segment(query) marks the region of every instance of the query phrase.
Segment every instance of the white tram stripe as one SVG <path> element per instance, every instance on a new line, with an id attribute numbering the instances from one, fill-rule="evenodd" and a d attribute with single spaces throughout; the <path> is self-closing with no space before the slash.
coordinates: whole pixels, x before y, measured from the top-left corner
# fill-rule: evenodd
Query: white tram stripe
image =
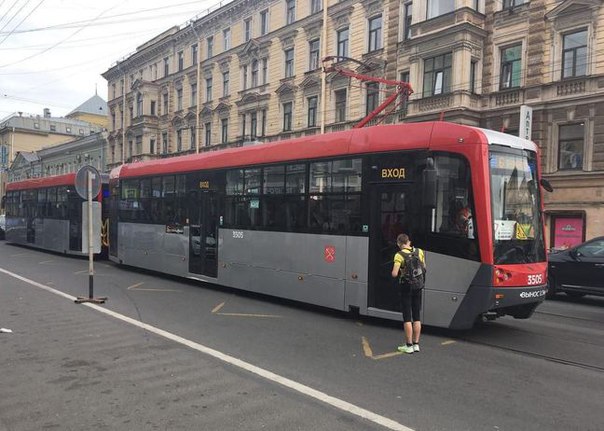
<path id="1" fill-rule="evenodd" d="M 145 330 L 215 358 L 221 361 L 260 376 L 268 380 L 296 391 L 343 411 L 365 419 L 391 430 L 402 431 L 412 431 L 414 430 L 393 420 L 370 411 L 297 382 L 213 349 L 158 328 L 91 303 L 83 303 L 83 305 L 127 323 Z M 34 286 L 72 301 L 78 298 L 1 268 L 0 272 Z"/>

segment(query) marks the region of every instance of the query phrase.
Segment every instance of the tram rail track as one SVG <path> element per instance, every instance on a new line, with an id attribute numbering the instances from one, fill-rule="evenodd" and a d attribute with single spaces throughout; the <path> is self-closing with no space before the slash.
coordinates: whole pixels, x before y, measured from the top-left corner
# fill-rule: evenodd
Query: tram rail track
<path id="1" fill-rule="evenodd" d="M 604 372 L 604 366 L 599 366 L 561 358 L 541 353 L 531 352 L 516 348 L 505 346 L 465 337 L 460 337 L 459 340 L 474 344 L 493 348 L 533 358 L 540 359 L 564 365 L 572 366 L 584 369 L 600 372 Z"/>

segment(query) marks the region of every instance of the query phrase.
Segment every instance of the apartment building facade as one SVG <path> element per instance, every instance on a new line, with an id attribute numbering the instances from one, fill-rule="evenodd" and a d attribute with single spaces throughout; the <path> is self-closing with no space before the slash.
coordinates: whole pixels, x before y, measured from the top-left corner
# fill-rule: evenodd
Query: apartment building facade
<path id="1" fill-rule="evenodd" d="M 326 88 L 322 91 L 322 59 L 327 56 L 339 56 L 337 65 L 365 75 L 409 82 L 414 91 L 407 101 L 378 119 L 385 122 L 443 120 L 517 133 L 530 126 L 530 136 L 540 146 L 543 172 L 556 189 L 545 197 L 549 246 L 562 247 L 569 242 L 604 234 L 604 212 L 601 186 L 604 182 L 604 76 L 604 60 L 600 59 L 604 40 L 604 9 L 601 0 L 530 1 L 452 0 L 395 1 L 389 0 L 340 1 L 300 0 L 235 0 L 180 27 L 173 27 L 137 48 L 136 52 L 117 62 L 102 75 L 108 80 L 109 133 L 106 159 L 110 167 L 129 162 L 319 133 L 323 119 L 326 132 L 351 128 L 394 90 L 377 83 L 365 83 L 334 73 L 325 74 Z M 532 123 L 519 119 L 522 104 L 532 109 Z M 324 20 L 323 5 L 328 9 Z"/>

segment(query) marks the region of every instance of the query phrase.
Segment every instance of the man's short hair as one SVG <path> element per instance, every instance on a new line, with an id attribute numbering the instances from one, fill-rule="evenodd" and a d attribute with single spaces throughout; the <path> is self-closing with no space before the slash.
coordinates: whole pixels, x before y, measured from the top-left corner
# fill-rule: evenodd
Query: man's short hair
<path id="1" fill-rule="evenodd" d="M 402 233 L 397 236 L 397 243 L 402 244 L 406 244 L 409 240 L 409 236 L 406 234 Z"/>

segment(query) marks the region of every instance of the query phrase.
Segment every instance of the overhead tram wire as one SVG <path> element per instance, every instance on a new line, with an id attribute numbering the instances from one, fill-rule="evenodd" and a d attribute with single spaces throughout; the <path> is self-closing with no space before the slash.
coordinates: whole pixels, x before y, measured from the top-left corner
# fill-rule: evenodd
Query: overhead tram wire
<path id="1" fill-rule="evenodd" d="M 1 40 L 0 41 L 0 45 L 10 36 L 11 36 L 18 27 L 28 18 L 32 15 L 45 0 L 41 0 L 12 30 Z M 0 31 L 1 33 L 1 28 Z"/>

